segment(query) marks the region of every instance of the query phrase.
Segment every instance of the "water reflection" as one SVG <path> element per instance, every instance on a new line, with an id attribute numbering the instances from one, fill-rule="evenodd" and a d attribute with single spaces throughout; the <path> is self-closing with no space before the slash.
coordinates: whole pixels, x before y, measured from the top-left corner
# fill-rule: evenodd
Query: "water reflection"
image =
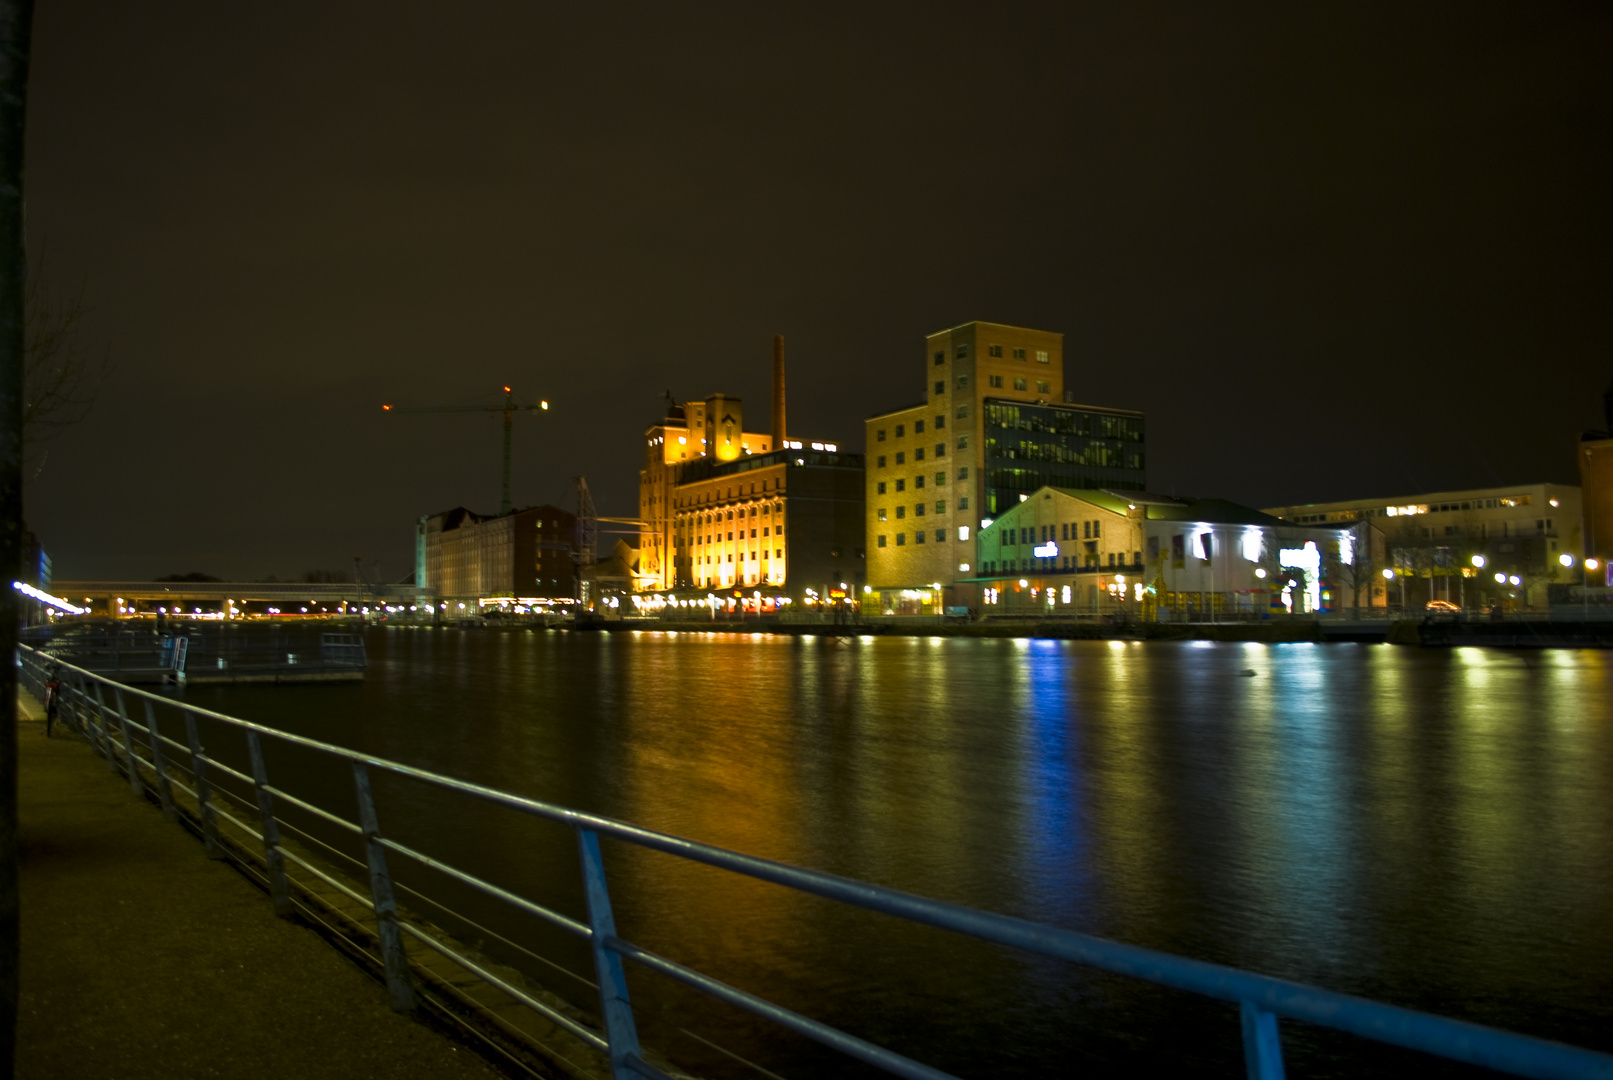
<path id="1" fill-rule="evenodd" d="M 372 633 L 373 677 L 360 690 L 277 691 L 239 687 L 190 694 L 205 704 L 485 783 L 730 847 L 1059 925 L 1592 1045 L 1608 1045 L 1613 957 L 1613 712 L 1608 653 L 1409 650 L 1395 647 L 893 638 L 799 639 L 711 634 L 536 634 Z M 1042 1075 L 1073 1052 L 1097 1061 L 1152 1055 L 1172 1070 L 1190 1072 L 1236 1054 L 1236 1027 L 1206 1013 L 1202 1055 L 1192 1013 L 1069 969 L 928 936 L 767 886 L 632 850 L 607 853 L 624 927 L 654 947 L 871 1036 L 887 1036 L 936 1064 L 978 1075 Z M 437 850 L 573 904 L 571 840 L 487 815 L 481 807 L 412 806 L 401 791 L 385 809 Z M 746 1050 L 790 1077 L 837 1072 L 833 1060 L 741 1024 Z M 702 1020 L 695 1007 L 668 996 L 656 1008 Z"/>

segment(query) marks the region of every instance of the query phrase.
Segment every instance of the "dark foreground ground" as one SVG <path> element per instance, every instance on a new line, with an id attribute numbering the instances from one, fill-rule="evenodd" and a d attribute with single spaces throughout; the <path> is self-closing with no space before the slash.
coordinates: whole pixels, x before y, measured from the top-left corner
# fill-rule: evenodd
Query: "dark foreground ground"
<path id="1" fill-rule="evenodd" d="M 22 965 L 15 1075 L 24 1078 L 264 1077 L 491 1078 L 498 1075 L 477 1055 L 434 1030 L 390 1011 L 382 987 L 308 929 L 276 917 L 264 894 L 227 865 L 207 860 L 199 843 L 111 773 L 81 740 L 61 733 L 47 741 L 36 703 L 27 700 L 19 710 Z"/>

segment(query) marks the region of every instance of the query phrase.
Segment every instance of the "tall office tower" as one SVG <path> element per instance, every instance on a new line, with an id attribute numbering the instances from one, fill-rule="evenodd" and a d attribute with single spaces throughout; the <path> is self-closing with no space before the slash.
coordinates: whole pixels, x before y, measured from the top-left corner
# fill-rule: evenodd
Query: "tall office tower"
<path id="1" fill-rule="evenodd" d="M 927 336 L 925 351 L 925 394 L 920 402 L 866 420 L 868 597 L 886 610 L 925 611 L 940 609 L 948 584 L 971 575 L 977 565 L 974 532 L 1042 486 L 1142 492 L 1145 488 L 1144 418 L 1141 412 L 1075 404 L 1076 392 L 1066 381 L 1062 334 L 983 322 L 971 322 Z"/>

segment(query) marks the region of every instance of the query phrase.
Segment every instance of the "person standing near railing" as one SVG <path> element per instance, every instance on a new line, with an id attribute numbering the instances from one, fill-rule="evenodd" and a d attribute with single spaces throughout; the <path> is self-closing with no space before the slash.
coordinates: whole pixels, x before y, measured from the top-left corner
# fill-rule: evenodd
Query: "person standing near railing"
<path id="1" fill-rule="evenodd" d="M 53 726 L 59 709 L 60 689 L 59 669 L 53 666 L 45 684 L 45 696 L 46 730 L 47 738 L 51 737 Z"/>

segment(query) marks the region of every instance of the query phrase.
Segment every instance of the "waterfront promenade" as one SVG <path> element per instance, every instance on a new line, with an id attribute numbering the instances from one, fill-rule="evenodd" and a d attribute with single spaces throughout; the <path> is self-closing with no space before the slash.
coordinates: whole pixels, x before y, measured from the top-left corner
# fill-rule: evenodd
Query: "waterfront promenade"
<path id="1" fill-rule="evenodd" d="M 19 709 L 19 821 L 21 856 L 21 980 L 16 1063 L 18 1077 L 390 1077 L 492 1078 L 499 1075 L 476 1054 L 420 1022 L 391 1012 L 382 986 L 304 926 L 276 918 L 263 893 L 226 864 L 207 860 L 201 844 L 128 788 L 79 738 L 60 731 L 47 741 L 39 705 L 25 695 Z"/>

